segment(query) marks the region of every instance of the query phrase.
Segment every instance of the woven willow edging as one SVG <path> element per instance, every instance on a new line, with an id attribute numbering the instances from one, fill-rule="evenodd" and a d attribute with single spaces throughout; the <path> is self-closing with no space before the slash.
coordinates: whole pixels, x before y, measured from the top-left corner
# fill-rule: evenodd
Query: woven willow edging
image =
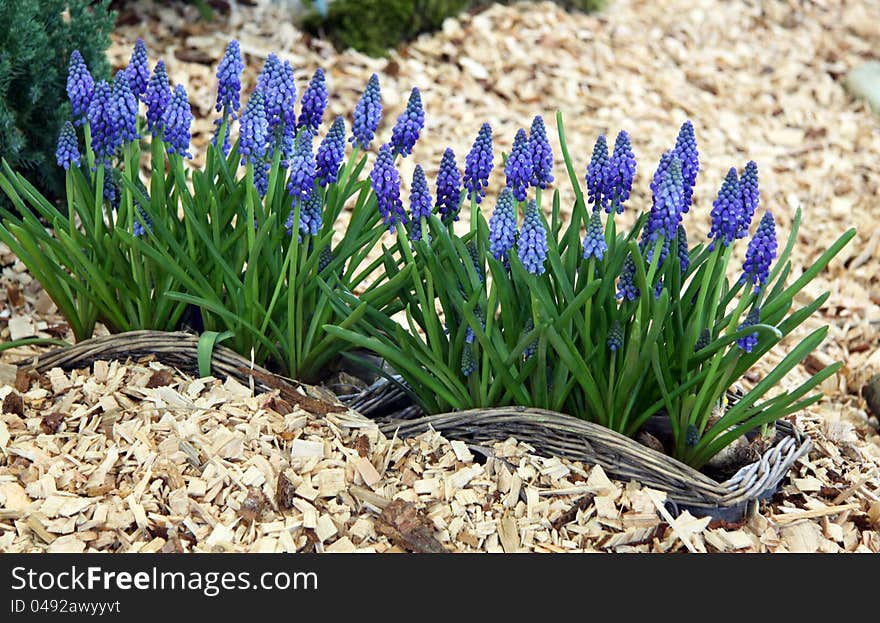
<path id="1" fill-rule="evenodd" d="M 796 427 L 784 420 L 777 422 L 775 443 L 760 459 L 743 467 L 731 478 L 720 483 L 676 460 L 602 426 L 560 413 L 521 407 L 505 407 L 457 412 L 407 419 L 386 416 L 373 418 L 385 434 L 411 437 L 432 429 L 442 433 L 448 439 L 483 444 L 512 437 L 533 447 L 537 453 L 600 465 L 611 477 L 625 481 L 632 480 L 667 493 L 670 508 L 675 514 L 687 508 L 692 514 L 730 521 L 740 520 L 752 502 L 772 496 L 795 461 L 809 451 L 812 442 Z M 121 360 L 151 357 L 193 375 L 198 375 L 197 357 L 198 337 L 190 333 L 138 331 L 90 339 L 70 347 L 49 352 L 27 363 L 41 373 L 55 367 L 66 369 L 87 367 L 97 360 Z M 264 391 L 279 390 L 288 397 L 296 395 L 321 405 L 321 393 L 255 365 L 228 348 L 217 346 L 213 351 L 212 371 Z M 363 399 L 347 401 L 358 404 Z"/>

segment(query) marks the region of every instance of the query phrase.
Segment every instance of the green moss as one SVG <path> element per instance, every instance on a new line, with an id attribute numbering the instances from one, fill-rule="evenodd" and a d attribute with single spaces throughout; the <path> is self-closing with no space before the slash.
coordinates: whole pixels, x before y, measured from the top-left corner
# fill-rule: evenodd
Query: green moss
<path id="1" fill-rule="evenodd" d="M 474 10 L 492 4 L 491 0 L 336 0 L 330 3 L 326 18 L 314 12 L 304 19 L 303 26 L 309 32 L 329 39 L 338 49 L 353 48 L 373 56 L 382 56 L 402 42 L 410 40 L 422 33 L 435 31 L 441 27 L 443 20 L 467 10 Z M 587 11 L 597 10 L 604 4 L 604 0 L 557 0 L 557 3 L 568 9 Z"/>

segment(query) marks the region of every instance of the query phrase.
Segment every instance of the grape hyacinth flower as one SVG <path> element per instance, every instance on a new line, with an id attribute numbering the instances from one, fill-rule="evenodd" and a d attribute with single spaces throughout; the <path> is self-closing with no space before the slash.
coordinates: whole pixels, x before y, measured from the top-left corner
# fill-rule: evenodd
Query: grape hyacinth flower
<path id="1" fill-rule="evenodd" d="M 699 171 L 699 153 L 697 148 L 693 124 L 688 119 L 681 127 L 677 137 L 674 152 L 675 157 L 681 161 L 683 181 L 683 213 L 687 213 L 690 208 L 697 175 Z"/>
<path id="2" fill-rule="evenodd" d="M 140 220 L 135 218 L 132 230 L 132 232 L 135 237 L 139 237 L 145 234 L 147 229 L 152 230 L 152 222 L 149 216 L 139 204 L 137 204 L 136 209 L 141 218 L 146 224 L 146 230 Z"/>
<path id="3" fill-rule="evenodd" d="M 478 205 L 485 196 L 485 190 L 488 186 L 489 177 L 494 165 L 492 130 L 488 123 L 483 123 L 470 151 L 466 157 L 466 165 L 463 179 L 464 187 L 467 191 L 467 198 L 475 200 Z"/>
<path id="4" fill-rule="evenodd" d="M 75 125 L 81 125 L 85 122 L 95 90 L 95 82 L 88 69 L 81 54 L 78 50 L 74 50 L 70 57 L 66 87 L 67 94 L 72 107 L 72 117 Z"/>
<path id="5" fill-rule="evenodd" d="M 154 138 L 163 130 L 161 122 L 165 111 L 172 98 L 172 94 L 165 64 L 163 60 L 158 60 L 153 73 L 149 80 L 145 91 L 144 100 L 147 108 L 146 115 L 147 125 Z"/>
<path id="6" fill-rule="evenodd" d="M 744 238 L 748 236 L 749 227 L 759 204 L 760 193 L 758 185 L 758 173 L 757 164 L 753 161 L 749 161 L 745 167 L 739 183 L 742 206 L 742 215 L 739 230 L 737 234 L 737 238 Z"/>
<path id="7" fill-rule="evenodd" d="M 708 346 L 711 342 L 711 333 L 708 328 L 704 328 L 701 332 L 695 344 L 694 352 L 697 352 Z"/>
<path id="8" fill-rule="evenodd" d="M 743 211 L 742 200 L 736 168 L 731 166 L 715 200 L 711 211 L 712 225 L 708 236 L 714 240 L 709 246 L 710 250 L 714 249 L 715 243 L 720 241 L 722 245 L 729 246 L 737 236 L 740 229 Z"/>
<path id="9" fill-rule="evenodd" d="M 254 185 L 259 197 L 264 198 L 268 191 L 269 180 L 270 164 L 262 160 L 254 161 L 253 171 Z"/>
<path id="10" fill-rule="evenodd" d="M 138 106 L 138 101 L 130 86 L 126 72 L 118 71 L 115 77 L 112 89 L 112 95 L 114 100 L 116 132 L 119 140 L 123 143 L 133 141 L 139 138 L 137 130 Z"/>
<path id="11" fill-rule="evenodd" d="M 598 210 L 600 206 L 605 207 L 606 211 L 610 213 L 607 198 L 604 196 L 606 171 L 608 167 L 609 161 L 607 142 L 604 135 L 600 135 L 595 142 L 585 179 L 588 193 L 588 203 L 593 204 L 593 211 Z"/>
<path id="12" fill-rule="evenodd" d="M 167 107 L 163 116 L 162 122 L 164 129 L 164 142 L 168 144 L 167 150 L 169 154 L 175 153 L 183 157 L 192 158 L 192 154 L 188 152 L 191 139 L 191 133 L 190 129 L 193 117 L 185 88 L 179 84 L 174 87 L 172 98 Z"/>
<path id="13" fill-rule="evenodd" d="M 501 192 L 489 222 L 489 249 L 495 259 L 506 261 L 509 252 L 516 242 L 517 232 L 517 221 L 513 195 L 509 188 L 504 188 Z"/>
<path id="14" fill-rule="evenodd" d="M 298 130 L 303 127 L 309 127 L 313 132 L 317 132 L 323 119 L 323 115 L 328 103 L 328 91 L 327 93 L 325 74 L 321 68 L 317 68 L 313 75 L 307 88 L 303 95 L 301 105 L 301 112 L 296 124 L 296 129 Z"/>
<path id="15" fill-rule="evenodd" d="M 472 346 L 468 345 L 464 346 L 462 353 L 461 364 L 461 371 L 463 376 L 468 377 L 477 371 L 477 363 L 472 350 Z"/>
<path id="16" fill-rule="evenodd" d="M 370 175 L 372 190 L 376 196 L 378 208 L 381 216 L 390 233 L 396 232 L 396 225 L 405 221 L 405 216 L 400 195 L 400 176 L 394 165 L 394 157 L 392 153 L 390 144 L 386 143 L 381 147 Z"/>
<path id="17" fill-rule="evenodd" d="M 251 96 L 242 114 L 239 133 L 239 152 L 242 158 L 242 165 L 248 160 L 253 160 L 264 157 L 268 141 L 268 122 L 262 93 L 256 90 Z"/>
<path id="18" fill-rule="evenodd" d="M 512 149 L 505 166 L 506 185 L 512 192 L 517 201 L 525 201 L 527 197 L 527 191 L 533 176 L 533 165 L 527 137 L 524 129 L 520 128 L 516 134 Z"/>
<path id="19" fill-rule="evenodd" d="M 382 110 L 380 88 L 378 75 L 374 73 L 369 80 L 364 92 L 356 106 L 354 114 L 351 142 L 359 146 L 364 150 L 368 149 L 370 143 L 373 139 L 381 118 Z"/>
<path id="20" fill-rule="evenodd" d="M 758 333 L 756 332 L 747 335 L 737 340 L 737 345 L 747 353 L 751 353 L 753 349 L 758 343 Z M 753 307 L 749 312 L 745 320 L 737 329 L 740 330 L 759 323 L 760 321 L 760 311 L 758 307 Z"/>
<path id="21" fill-rule="evenodd" d="M 616 137 L 613 154 L 608 161 L 604 176 L 602 193 L 605 199 L 605 211 L 610 214 L 614 210 L 618 215 L 624 211 L 624 203 L 629 199 L 636 170 L 636 161 L 631 146 L 629 136 L 625 131 L 621 130 Z"/>
<path id="22" fill-rule="evenodd" d="M 688 270 L 690 263 L 687 235 L 683 225 L 679 225 L 676 236 L 677 240 L 677 253 L 680 264 L 681 274 L 684 275 Z"/>
<path id="23" fill-rule="evenodd" d="M 421 219 L 430 217 L 432 210 L 432 199 L 425 174 L 421 165 L 416 165 L 413 174 L 410 197 L 410 239 L 414 241 L 422 240 L 422 226 Z"/>
<path id="24" fill-rule="evenodd" d="M 396 156 L 400 155 L 404 158 L 411 154 L 414 147 L 424 126 L 425 117 L 419 88 L 413 87 L 406 108 L 398 118 L 392 131 L 391 143 L 393 147 L 392 153 Z"/>
<path id="25" fill-rule="evenodd" d="M 594 210 L 588 224 L 586 235 L 583 244 L 583 259 L 587 259 L 594 257 L 600 261 L 604 258 L 604 254 L 607 249 L 603 227 L 599 210 Z"/>
<path id="26" fill-rule="evenodd" d="M 614 320 L 614 321 L 607 337 L 607 347 L 613 352 L 618 350 L 622 347 L 623 341 L 623 335 L 622 328 L 618 320 Z"/>
<path id="27" fill-rule="evenodd" d="M 310 129 L 304 128 L 297 136 L 292 156 L 289 163 L 290 175 L 287 186 L 287 190 L 294 200 L 307 201 L 314 193 L 314 185 L 316 173 L 316 164 L 313 152 L 313 138 Z"/>
<path id="28" fill-rule="evenodd" d="M 344 157 L 345 143 L 345 124 L 342 117 L 337 117 L 319 146 L 316 156 L 316 175 L 322 187 L 326 187 L 329 184 L 336 183 L 341 165 Z"/>
<path id="29" fill-rule="evenodd" d="M 547 233 L 543 222 L 540 216 L 535 200 L 530 200 L 527 205 L 523 223 L 517 244 L 519 259 L 528 272 L 534 275 L 542 275 L 545 271 L 544 265 L 547 253 Z"/>
<path id="30" fill-rule="evenodd" d="M 313 193 L 310 197 L 303 202 L 301 210 L 299 227 L 300 233 L 299 241 L 301 242 L 303 236 L 308 235 L 315 236 L 319 233 L 322 226 L 322 211 L 323 207 L 322 200 L 319 193 Z M 292 218 L 292 212 L 289 218 Z"/>
<path id="31" fill-rule="evenodd" d="M 148 54 L 144 42 L 142 38 L 137 38 L 129 63 L 125 71 L 131 89 L 137 98 L 144 95 L 150 76 L 148 65 Z"/>
<path id="32" fill-rule="evenodd" d="M 698 427 L 694 424 L 690 423 L 686 428 L 685 441 L 685 445 L 690 448 L 695 447 L 699 442 L 700 436 Z"/>
<path id="33" fill-rule="evenodd" d="M 652 262 L 654 246 L 662 236 L 663 240 L 658 265 L 663 263 L 668 253 L 670 245 L 675 239 L 682 217 L 683 183 L 681 163 L 671 152 L 666 152 L 670 155 L 663 179 L 656 188 L 654 195 L 653 205 L 643 231 L 641 243 L 643 249 L 647 249 L 646 260 Z"/>
<path id="34" fill-rule="evenodd" d="M 89 104 L 88 117 L 92 135 L 91 140 L 91 146 L 96 158 L 97 163 L 103 163 L 109 161 L 119 144 L 118 134 L 116 122 L 116 108 L 111 89 L 106 81 L 101 81 L 96 84 L 93 96 Z"/>
<path id="35" fill-rule="evenodd" d="M 80 155 L 76 133 L 73 125 L 70 121 L 66 121 L 63 125 L 58 138 L 56 152 L 56 161 L 58 165 L 67 171 L 72 165 L 76 167 L 80 167 Z"/>
<path id="36" fill-rule="evenodd" d="M 483 277 L 480 260 L 479 252 L 476 245 L 473 241 L 469 241 L 466 246 L 466 249 L 470 257 L 472 265 L 480 282 L 483 282 Z"/>
<path id="37" fill-rule="evenodd" d="M 523 351 L 523 356 L 526 361 L 531 358 L 536 354 L 538 346 L 538 340 L 535 339 L 529 343 Z M 528 317 L 523 328 L 523 335 L 526 335 L 535 329 L 534 321 L 532 317 Z"/>
<path id="38" fill-rule="evenodd" d="M 293 70 L 288 60 L 283 62 L 272 52 L 267 58 L 259 75 L 256 89 L 263 94 L 265 110 L 270 135 L 275 133 L 276 129 L 281 128 L 285 125 L 295 127 L 292 118 L 296 97 L 296 90 Z"/>
<path id="39" fill-rule="evenodd" d="M 636 266 L 632 254 L 627 254 L 626 258 L 623 265 L 618 283 L 617 298 L 624 299 L 632 301 L 639 297 L 640 291 L 635 284 L 635 280 Z"/>
<path id="40" fill-rule="evenodd" d="M 767 211 L 762 218 L 755 233 L 748 246 L 740 282 L 755 284 L 755 292 L 759 293 L 769 277 L 769 271 L 771 264 L 777 253 L 777 243 L 774 218 L 771 212 Z"/>
<path id="41" fill-rule="evenodd" d="M 460 173 L 455 158 L 455 154 L 451 148 L 447 148 L 442 158 L 436 182 L 436 199 L 435 204 L 439 209 L 442 222 L 446 224 L 459 220 L 459 213 L 461 194 L 461 182 Z"/>
<path id="42" fill-rule="evenodd" d="M 104 164 L 105 176 L 102 191 L 102 196 L 104 201 L 113 209 L 118 209 L 120 204 L 120 196 L 118 179 L 119 177 L 119 171 L 108 164 Z"/>
<path id="43" fill-rule="evenodd" d="M 552 149 L 548 140 L 545 125 L 542 117 L 539 115 L 534 117 L 530 130 L 529 141 L 529 149 L 532 165 L 531 183 L 535 188 L 545 189 L 555 180 L 552 171 L 554 158 Z"/>
<path id="44" fill-rule="evenodd" d="M 223 117 L 231 116 L 234 120 L 240 107 L 241 76 L 244 66 L 240 50 L 240 46 L 238 40 L 231 40 L 226 49 L 225 53 L 218 66 L 216 74 L 218 85 L 218 90 L 215 108 L 216 112 L 222 112 Z"/>

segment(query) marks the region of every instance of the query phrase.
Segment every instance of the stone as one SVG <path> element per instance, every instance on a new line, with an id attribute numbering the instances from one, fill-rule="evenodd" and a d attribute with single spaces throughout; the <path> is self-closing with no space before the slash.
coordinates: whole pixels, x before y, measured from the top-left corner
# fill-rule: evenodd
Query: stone
<path id="1" fill-rule="evenodd" d="M 845 80 L 845 84 L 846 88 L 853 97 L 866 100 L 872 109 L 876 114 L 880 115 L 880 61 L 870 61 L 857 66 L 850 71 Z"/>

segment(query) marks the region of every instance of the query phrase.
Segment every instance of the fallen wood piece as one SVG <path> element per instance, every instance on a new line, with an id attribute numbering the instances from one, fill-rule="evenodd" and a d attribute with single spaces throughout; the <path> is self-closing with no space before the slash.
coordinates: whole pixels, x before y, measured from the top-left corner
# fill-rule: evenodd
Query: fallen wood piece
<path id="1" fill-rule="evenodd" d="M 447 553 L 445 547 L 435 538 L 433 525 L 426 515 L 411 503 L 396 498 L 383 511 L 377 519 L 375 526 L 377 533 L 386 536 L 396 545 L 416 553 Z"/>
<path id="2" fill-rule="evenodd" d="M 588 493 L 575 501 L 572 507 L 568 510 L 564 512 L 551 523 L 552 528 L 558 531 L 567 524 L 575 520 L 579 511 L 587 509 L 592 504 L 595 497 L 595 493 Z"/>
<path id="3" fill-rule="evenodd" d="M 852 504 L 841 505 L 801 512 L 777 514 L 770 516 L 772 520 L 778 523 L 787 523 L 803 519 L 808 519 L 837 514 L 849 510 L 853 510 L 859 508 L 859 504 L 852 503 Z"/>

